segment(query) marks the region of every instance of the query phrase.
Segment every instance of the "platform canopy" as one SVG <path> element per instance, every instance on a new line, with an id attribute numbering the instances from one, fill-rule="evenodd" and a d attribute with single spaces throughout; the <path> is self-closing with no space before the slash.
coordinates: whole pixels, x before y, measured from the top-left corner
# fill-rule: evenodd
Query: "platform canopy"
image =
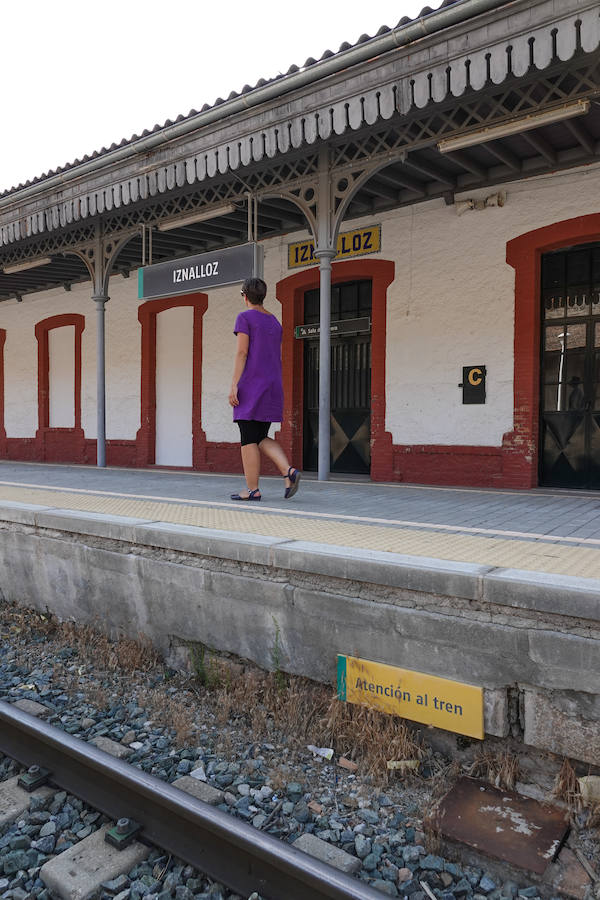
<path id="1" fill-rule="evenodd" d="M 424 10 L 421 16 L 326 54 L 269 82 L 261 82 L 198 112 L 194 111 L 0 195 L 0 300 L 94 279 L 97 294 L 112 272 L 125 275 L 143 265 L 243 243 L 251 232 L 257 240 L 309 227 L 317 242 L 333 241 L 342 221 L 437 198 L 450 204 L 470 191 L 594 162 L 600 156 L 600 16 L 596 0 L 447 0 L 438 11 Z"/>

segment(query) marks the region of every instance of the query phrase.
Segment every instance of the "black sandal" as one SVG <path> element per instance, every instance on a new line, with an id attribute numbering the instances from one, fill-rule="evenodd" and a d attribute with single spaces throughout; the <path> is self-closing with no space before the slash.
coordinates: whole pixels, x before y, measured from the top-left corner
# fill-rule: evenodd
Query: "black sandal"
<path id="1" fill-rule="evenodd" d="M 284 495 L 284 499 L 289 499 L 294 496 L 298 489 L 301 476 L 301 472 L 297 469 L 290 467 L 286 476 L 290 481 L 291 483 L 290 487 L 286 487 Z"/>
<path id="2" fill-rule="evenodd" d="M 230 496 L 231 500 L 240 501 L 261 501 L 261 495 L 259 489 L 253 489 L 255 490 L 249 491 L 248 497 L 242 496 L 238 493 L 231 494 Z"/>

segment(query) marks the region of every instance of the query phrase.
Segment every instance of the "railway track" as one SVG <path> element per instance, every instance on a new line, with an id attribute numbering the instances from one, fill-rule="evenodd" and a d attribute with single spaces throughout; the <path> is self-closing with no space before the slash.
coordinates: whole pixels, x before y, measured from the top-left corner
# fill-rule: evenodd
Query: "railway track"
<path id="1" fill-rule="evenodd" d="M 0 700 L 0 751 L 26 767 L 35 765 L 50 771 L 50 784 L 74 795 L 115 821 L 127 818 L 143 826 L 137 839 L 165 850 L 245 897 L 256 891 L 266 900 L 382 900 L 380 892 L 284 843 L 152 776 Z"/>

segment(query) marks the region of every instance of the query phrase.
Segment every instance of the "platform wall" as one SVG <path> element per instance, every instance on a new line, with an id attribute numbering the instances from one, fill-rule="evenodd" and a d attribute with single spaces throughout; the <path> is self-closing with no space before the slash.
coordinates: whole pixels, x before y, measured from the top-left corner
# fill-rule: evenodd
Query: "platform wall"
<path id="1" fill-rule="evenodd" d="M 510 735 L 538 748 L 597 765 L 600 758 L 600 614 L 598 581 L 526 572 L 346 548 L 327 547 L 307 542 L 212 531 L 205 529 L 41 509 L 17 504 L 0 509 L 0 600 L 49 610 L 62 619 L 110 630 L 112 636 L 148 637 L 172 666 L 185 666 L 194 644 L 231 653 L 270 669 L 276 644 L 282 670 L 334 684 L 338 652 L 471 684 L 485 689 L 485 734 L 503 737 Z"/>

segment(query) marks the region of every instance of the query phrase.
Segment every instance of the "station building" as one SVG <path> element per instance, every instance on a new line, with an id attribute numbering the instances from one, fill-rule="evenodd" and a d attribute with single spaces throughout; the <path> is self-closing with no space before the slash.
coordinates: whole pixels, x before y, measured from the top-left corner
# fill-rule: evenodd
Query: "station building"
<path id="1" fill-rule="evenodd" d="M 227 401 L 234 354 L 233 322 L 241 307 L 239 282 L 253 271 L 262 272 L 269 289 L 265 305 L 282 320 L 285 412 L 278 436 L 295 466 L 317 470 L 320 438 L 328 428 L 331 472 L 369 475 L 372 480 L 519 488 L 546 486 L 600 488 L 600 6 L 595 0 L 447 0 L 440 7 L 307 61 L 301 66 L 103 150 L 0 194 L 0 459 L 176 467 L 207 471 L 241 471 L 238 440 Z M 228 259 L 247 268 L 228 276 Z M 330 364 L 330 380 L 319 376 L 323 359 Z M 159 272 L 170 273 L 157 289 L 151 286 Z"/>

